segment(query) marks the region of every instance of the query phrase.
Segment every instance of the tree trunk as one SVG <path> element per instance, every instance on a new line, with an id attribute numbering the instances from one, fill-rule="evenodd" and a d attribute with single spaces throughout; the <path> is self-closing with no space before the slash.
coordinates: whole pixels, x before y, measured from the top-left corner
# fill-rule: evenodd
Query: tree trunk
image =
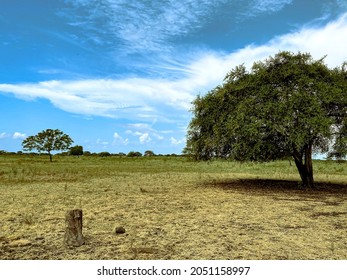
<path id="1" fill-rule="evenodd" d="M 50 162 L 52 162 L 52 155 L 49 151 Z"/>
<path id="2" fill-rule="evenodd" d="M 80 246 L 84 244 L 84 239 L 82 233 L 82 222 L 83 214 L 81 209 L 73 209 L 75 210 L 70 210 L 66 212 L 65 219 L 65 230 L 64 243 L 69 246 Z"/>
<path id="3" fill-rule="evenodd" d="M 312 161 L 312 145 L 310 142 L 309 144 L 305 146 L 302 153 L 294 153 L 293 158 L 294 156 L 295 163 L 298 170 L 304 187 L 314 188 L 313 170 Z"/>
<path id="4" fill-rule="evenodd" d="M 314 186 L 313 172 L 312 157 L 312 143 L 309 143 L 305 150 L 305 166 L 308 184 L 307 186 L 311 188 L 315 187 Z"/>

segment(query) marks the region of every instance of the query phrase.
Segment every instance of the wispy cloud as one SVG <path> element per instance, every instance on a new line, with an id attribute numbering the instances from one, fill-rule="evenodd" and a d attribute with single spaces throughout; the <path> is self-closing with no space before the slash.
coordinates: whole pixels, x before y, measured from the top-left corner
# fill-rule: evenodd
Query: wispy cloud
<path id="1" fill-rule="evenodd" d="M 156 51 L 162 52 L 171 50 L 173 46 L 172 42 L 176 41 L 190 34 L 199 30 L 217 17 L 216 12 L 218 9 L 227 10 L 234 15 L 228 20 L 234 20 L 233 17 L 246 19 L 263 13 L 271 13 L 276 12 L 292 2 L 292 0 L 258 0 L 242 1 L 242 4 L 236 0 L 232 1 L 228 0 L 179 0 L 148 1 L 136 0 L 129 1 L 119 0 L 65 0 L 76 8 L 73 10 L 66 10 L 63 14 L 70 18 L 70 25 L 84 29 L 88 34 L 88 40 L 98 45 L 109 46 L 114 48 L 115 43 L 122 48 L 117 49 L 117 53 L 121 52 L 130 53 L 146 53 Z"/>
<path id="2" fill-rule="evenodd" d="M 212 14 L 215 7 L 227 2 L 227 0 L 217 0 L 213 1 L 205 0 L 188 0 L 176 1 L 172 0 L 156 1 L 147 1 L 135 0 L 131 1 L 117 0 L 87 0 L 77 1 L 65 1 L 72 4 L 79 10 L 83 9 L 85 13 L 79 18 L 72 20 L 70 24 L 77 25 L 86 29 L 94 35 L 95 41 L 104 44 L 112 44 L 111 40 L 120 40 L 123 46 L 123 50 L 130 52 L 137 52 L 162 50 L 164 43 L 170 38 L 183 36 L 192 31 L 200 28 L 208 16 Z M 101 31 L 95 30 L 95 26 L 99 26 L 102 25 Z"/>
<path id="3" fill-rule="evenodd" d="M 152 140 L 150 136 L 149 137 L 149 133 L 143 133 L 139 138 L 140 143 L 143 144 L 150 142 Z"/>
<path id="4" fill-rule="evenodd" d="M 1 134 L 0 132 L 0 139 L 3 139 L 8 137 L 8 134 L 6 132 L 2 132 Z"/>
<path id="5" fill-rule="evenodd" d="M 1 132 L 3 133 L 0 133 L 0 139 L 11 138 L 16 140 L 21 139 L 21 140 L 26 138 L 27 137 L 25 133 L 17 132 L 12 133 L 14 134 L 9 134 L 5 132 Z"/>
<path id="6" fill-rule="evenodd" d="M 229 54 L 208 51 L 200 54 L 190 62 L 177 66 L 177 70 L 182 73 L 181 78 L 169 78 L 164 79 L 148 78 L 100 79 L 69 81 L 48 81 L 36 83 L 20 84 L 0 84 L 0 91 L 12 94 L 19 98 L 30 100 L 37 98 L 49 99 L 55 106 L 65 111 L 84 115 L 126 118 L 136 123 L 140 120 L 149 123 L 155 121 L 176 123 L 180 120 L 188 121 L 190 104 L 197 94 L 202 94 L 211 89 L 222 82 L 225 75 L 232 68 L 242 63 L 249 67 L 256 61 L 264 59 L 282 50 L 309 52 L 317 59 L 327 55 L 326 62 L 329 66 L 339 66 L 347 57 L 347 49 L 342 46 L 347 46 L 347 13 L 336 20 L 324 26 L 312 27 L 305 27 L 295 32 L 276 37 L 264 45 L 250 45 Z M 133 131 L 140 131 L 140 128 L 128 128 Z M 147 131 L 141 130 L 142 133 L 151 132 L 147 126 Z"/>
<path id="7" fill-rule="evenodd" d="M 128 129 L 124 132 L 128 135 L 130 135 L 138 138 L 139 142 L 142 144 L 148 143 L 154 141 L 160 141 L 165 139 L 165 137 L 161 135 L 166 132 L 158 131 L 158 130 L 153 128 L 152 125 L 150 125 L 146 123 L 133 123 L 131 124 L 127 124 L 126 126 Z"/>
<path id="8" fill-rule="evenodd" d="M 114 139 L 113 144 L 116 145 L 120 144 L 125 146 L 129 144 L 129 139 L 127 138 L 124 139 L 119 133 L 115 132 L 113 136 Z"/>
<path id="9" fill-rule="evenodd" d="M 171 137 L 170 140 L 171 144 L 175 146 L 178 145 L 184 144 L 186 142 L 186 138 L 178 139 L 174 138 L 176 137 Z"/>
<path id="10" fill-rule="evenodd" d="M 193 97 L 184 84 L 182 87 L 178 82 L 166 80 L 131 78 L 132 79 L 112 80 L 106 80 L 102 79 L 96 80 L 62 81 L 49 81 L 32 84 L 0 84 L 0 91 L 4 92 L 13 93 L 16 97 L 28 100 L 32 100 L 36 98 L 44 98 L 50 100 L 55 106 L 68 112 L 87 115 L 95 115 L 111 117 L 130 117 L 136 119 L 155 119 L 159 117 L 164 119 L 170 117 L 170 112 L 166 109 L 187 110 Z M 162 108 L 158 108 L 158 104 L 161 104 Z"/>
<path id="11" fill-rule="evenodd" d="M 25 133 L 15 132 L 12 137 L 14 139 L 25 139 L 26 138 L 26 134 Z"/>
<path id="12" fill-rule="evenodd" d="M 294 0 L 253 0 L 245 3 L 247 4 L 245 5 L 243 10 L 240 14 L 243 16 L 243 20 L 247 19 L 247 18 L 256 16 L 263 13 L 268 13 L 268 14 L 276 12 L 281 10 L 287 5 L 291 4 Z M 240 16 L 237 17 L 240 19 Z"/>
<path id="13" fill-rule="evenodd" d="M 347 12 L 338 18 L 337 20 L 330 22 L 324 26 L 306 26 L 295 32 L 275 37 L 267 43 L 263 45 L 250 45 L 244 48 L 239 51 L 228 56 L 229 59 L 242 60 L 249 65 L 254 61 L 262 59 L 281 50 L 308 52 L 317 59 L 327 55 L 325 61 L 331 68 L 340 65 L 347 57 L 347 50 L 341 46 L 347 46 Z"/>

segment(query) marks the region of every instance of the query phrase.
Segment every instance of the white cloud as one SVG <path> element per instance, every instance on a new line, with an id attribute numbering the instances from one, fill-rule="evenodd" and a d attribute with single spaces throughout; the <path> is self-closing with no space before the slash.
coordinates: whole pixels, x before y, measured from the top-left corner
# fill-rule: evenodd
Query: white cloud
<path id="1" fill-rule="evenodd" d="M 147 143 L 151 141 L 152 141 L 152 139 L 150 135 L 154 134 L 150 132 L 144 132 L 128 130 L 125 133 L 129 135 L 131 135 L 138 138 L 138 139 L 141 144 Z"/>
<path id="2" fill-rule="evenodd" d="M 324 26 L 317 27 L 313 26 L 306 26 L 295 32 L 276 37 L 268 42 L 267 44 L 257 46 L 255 45 L 250 45 L 236 52 L 231 54 L 226 57 L 228 61 L 244 62 L 247 66 L 251 66 L 254 61 L 261 60 L 276 53 L 280 50 L 297 52 L 298 51 L 311 53 L 312 56 L 317 59 L 327 55 L 325 61 L 331 68 L 343 64 L 341 63 L 347 59 L 347 48 L 342 47 L 347 45 L 347 12 L 335 21 L 331 22 Z"/>
<path id="3" fill-rule="evenodd" d="M 295 32 L 276 37 L 263 45 L 250 45 L 228 54 L 212 52 L 201 53 L 195 60 L 184 65 L 176 65 L 182 74 L 180 79 L 131 78 L 115 79 L 97 79 L 70 81 L 47 81 L 38 83 L 16 84 L 0 84 L 0 92 L 13 94 L 18 98 L 29 100 L 40 98 L 48 99 L 57 107 L 68 112 L 86 115 L 92 115 L 112 117 L 127 118 L 133 121 L 143 121 L 152 122 L 156 121 L 177 123 L 189 121 L 190 115 L 188 111 L 195 96 L 207 92 L 222 82 L 226 73 L 236 66 L 243 63 L 249 68 L 255 61 L 262 60 L 282 50 L 310 52 L 316 60 L 327 54 L 326 63 L 332 67 L 339 65 L 347 58 L 347 37 L 347 13 L 324 26 L 317 27 L 307 26 Z M 128 133 L 137 133 L 139 137 L 144 133 L 157 132 L 152 130 L 150 124 L 136 123 L 129 127 Z"/>
<path id="4" fill-rule="evenodd" d="M 151 138 L 148 133 L 143 133 L 139 138 L 140 143 L 143 144 L 147 143 L 151 141 Z"/>
<path id="5" fill-rule="evenodd" d="M 143 143 L 143 141 L 151 141 L 153 137 L 154 138 L 158 140 L 164 140 L 164 138 L 161 134 L 161 133 L 165 133 L 165 131 L 157 131 L 159 130 L 152 128 L 153 124 L 141 123 L 134 123 L 132 124 L 127 124 L 127 127 L 132 128 L 125 131 L 126 134 L 139 137 L 140 142 Z M 135 131 L 131 129 L 136 129 L 136 131 Z"/>
<path id="6" fill-rule="evenodd" d="M 116 144 L 127 145 L 129 144 L 129 139 L 127 138 L 125 139 L 116 132 L 115 132 L 113 136 L 114 140 L 113 144 L 116 145 Z"/>
<path id="7" fill-rule="evenodd" d="M 13 93 L 17 98 L 28 100 L 32 100 L 36 98 L 44 98 L 49 100 L 57 107 L 68 112 L 89 115 L 95 115 L 111 117 L 130 117 L 134 119 L 148 119 L 153 120 L 159 117 L 165 120 L 170 114 L 170 109 L 175 108 L 175 110 L 185 110 L 188 108 L 193 96 L 187 89 L 181 87 L 178 83 L 167 80 L 162 80 L 138 78 L 131 78 L 119 80 L 106 80 L 102 79 L 98 80 L 64 81 L 47 81 L 38 83 L 24 84 L 0 84 L 0 91 L 3 92 Z"/>
<path id="8" fill-rule="evenodd" d="M 179 139 L 179 140 L 173 137 L 172 138 L 171 136 L 170 141 L 172 145 L 178 145 L 183 144 L 187 141 L 186 140 L 185 138 Z"/>
<path id="9" fill-rule="evenodd" d="M 151 134 L 159 140 L 163 140 L 165 138 L 163 136 L 157 133 L 153 133 Z"/>
<path id="10" fill-rule="evenodd" d="M 113 136 L 115 140 L 122 140 L 123 139 L 116 131 Z"/>
<path id="11" fill-rule="evenodd" d="M 3 139 L 8 137 L 8 134 L 4 132 L 3 132 L 1 133 L 0 134 L 0 139 Z"/>
<path id="12" fill-rule="evenodd" d="M 151 141 L 152 140 L 150 136 L 149 132 L 143 132 L 137 131 L 127 130 L 125 133 L 129 135 L 131 135 L 137 137 L 141 144 L 147 143 Z"/>
<path id="13" fill-rule="evenodd" d="M 153 131 L 152 127 L 150 127 L 152 126 L 146 123 L 130 123 L 132 124 L 127 124 L 127 128 L 128 127 L 132 129 L 140 130 Z M 131 130 L 127 130 L 130 131 L 131 133 Z"/>
<path id="14" fill-rule="evenodd" d="M 275 37 L 267 43 L 263 45 L 250 45 L 229 54 L 208 52 L 192 63 L 186 66 L 185 71 L 189 73 L 185 79 L 180 80 L 180 86 L 184 88 L 194 88 L 195 92 L 200 89 L 203 94 L 222 82 L 227 72 L 238 65 L 243 64 L 247 67 L 251 67 L 255 61 L 262 60 L 281 51 L 308 52 L 316 59 L 320 59 L 327 54 L 325 61 L 330 67 L 335 67 L 341 65 L 347 58 L 347 49 L 341 46 L 347 46 L 347 13 L 336 20 L 327 24 L 328 25 L 318 27 L 306 26 L 295 32 Z"/>
<path id="15" fill-rule="evenodd" d="M 15 132 L 12 137 L 14 138 L 12 139 L 25 139 L 26 138 L 26 134 L 25 133 Z"/>
<path id="16" fill-rule="evenodd" d="M 136 131 L 134 132 L 129 133 L 132 134 L 134 136 L 141 136 L 144 134 L 138 131 Z"/>

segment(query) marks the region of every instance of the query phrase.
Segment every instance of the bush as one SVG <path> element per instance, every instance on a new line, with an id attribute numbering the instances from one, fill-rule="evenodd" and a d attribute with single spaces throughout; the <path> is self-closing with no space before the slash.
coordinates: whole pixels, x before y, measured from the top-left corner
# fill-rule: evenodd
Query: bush
<path id="1" fill-rule="evenodd" d="M 142 155 L 142 153 L 138 152 L 130 151 L 127 155 L 127 157 L 141 157 Z"/>
<path id="2" fill-rule="evenodd" d="M 83 147 L 78 145 L 75 146 L 70 148 L 70 155 L 78 156 L 83 155 Z"/>
<path id="3" fill-rule="evenodd" d="M 108 152 L 100 152 L 98 155 L 102 157 L 108 157 L 112 155 Z"/>
<path id="4" fill-rule="evenodd" d="M 144 156 L 155 156 L 155 153 L 152 151 L 151 150 L 147 150 L 146 152 L 145 150 Z"/>

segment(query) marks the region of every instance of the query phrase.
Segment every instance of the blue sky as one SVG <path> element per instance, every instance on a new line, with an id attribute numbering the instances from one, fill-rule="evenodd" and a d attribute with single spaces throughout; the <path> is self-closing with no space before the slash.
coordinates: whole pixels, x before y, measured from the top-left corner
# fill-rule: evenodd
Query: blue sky
<path id="1" fill-rule="evenodd" d="M 310 52 L 316 60 L 327 54 L 325 61 L 332 68 L 347 60 L 347 0 L 339 0 L 148 0 L 0 0 L 0 150 L 20 151 L 23 138 L 48 128 L 59 129 L 70 135 L 76 145 L 82 145 L 84 149 L 95 152 L 108 151 L 114 153 L 120 152 L 152 150 L 156 153 L 180 153 L 185 145 L 186 128 L 192 116 L 189 110 L 192 100 L 199 94 L 203 94 L 222 82 L 225 75 L 229 70 L 242 63 L 249 67 L 252 63 L 284 50 Z"/>

